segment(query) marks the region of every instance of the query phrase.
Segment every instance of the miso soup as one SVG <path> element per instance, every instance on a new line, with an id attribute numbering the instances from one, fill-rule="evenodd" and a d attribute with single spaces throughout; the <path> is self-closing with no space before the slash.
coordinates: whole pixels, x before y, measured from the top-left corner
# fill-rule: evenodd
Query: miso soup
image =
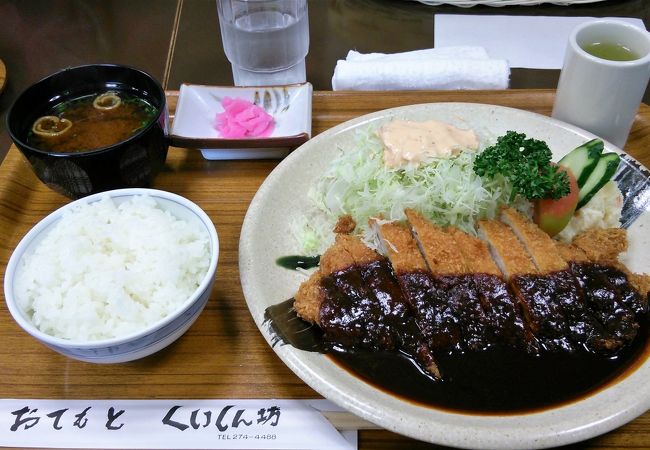
<path id="1" fill-rule="evenodd" d="M 83 152 L 105 147 L 124 141 L 149 124 L 156 116 L 156 108 L 141 98 L 118 91 L 110 91 L 94 95 L 84 96 L 58 104 L 35 121 L 27 137 L 27 144 L 42 150 L 56 152 Z"/>

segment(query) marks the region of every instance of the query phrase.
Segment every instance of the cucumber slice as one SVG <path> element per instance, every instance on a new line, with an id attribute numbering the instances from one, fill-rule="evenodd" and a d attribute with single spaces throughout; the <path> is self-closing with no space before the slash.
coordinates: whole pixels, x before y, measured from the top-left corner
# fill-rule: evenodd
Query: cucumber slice
<path id="1" fill-rule="evenodd" d="M 578 209 L 586 204 L 612 177 L 615 173 L 620 163 L 620 158 L 618 154 L 614 153 L 606 153 L 601 156 L 591 174 L 579 192 L 579 200 L 576 209 Z"/>
<path id="2" fill-rule="evenodd" d="M 579 188 L 584 186 L 597 164 L 604 149 L 604 144 L 602 140 L 598 139 L 593 139 L 576 148 L 563 157 L 557 164 L 569 168 L 575 177 Z"/>

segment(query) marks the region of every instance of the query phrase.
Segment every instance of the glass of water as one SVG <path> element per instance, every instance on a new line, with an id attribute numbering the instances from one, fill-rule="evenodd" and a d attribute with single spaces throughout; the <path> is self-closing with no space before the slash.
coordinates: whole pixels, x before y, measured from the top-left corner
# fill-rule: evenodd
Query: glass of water
<path id="1" fill-rule="evenodd" d="M 307 0 L 217 0 L 219 20 L 224 50 L 232 66 L 234 85 L 242 86 L 276 85 L 306 82 L 305 58 L 309 47 L 309 37 Z"/>

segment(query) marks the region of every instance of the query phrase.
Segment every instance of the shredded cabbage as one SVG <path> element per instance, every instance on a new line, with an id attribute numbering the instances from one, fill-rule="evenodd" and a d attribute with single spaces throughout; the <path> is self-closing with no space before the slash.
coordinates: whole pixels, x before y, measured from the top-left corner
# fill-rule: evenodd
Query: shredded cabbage
<path id="1" fill-rule="evenodd" d="M 380 218 L 384 220 L 404 220 L 404 208 L 413 208 L 440 226 L 454 226 L 475 235 L 475 221 L 482 218 L 493 218 L 499 206 L 508 202 L 512 188 L 503 177 L 484 181 L 472 171 L 476 153 L 472 151 L 461 152 L 457 157 L 436 159 L 427 164 L 391 169 L 384 167 L 382 142 L 371 129 L 359 134 L 355 148 L 346 150 L 339 148 L 340 153 L 308 192 L 308 197 L 313 206 L 294 226 L 294 232 L 304 254 L 319 254 L 333 242 L 333 228 L 340 216 L 348 214 L 352 216 L 365 242 L 373 248 L 379 248 L 375 234 L 368 225 L 369 218 Z"/>

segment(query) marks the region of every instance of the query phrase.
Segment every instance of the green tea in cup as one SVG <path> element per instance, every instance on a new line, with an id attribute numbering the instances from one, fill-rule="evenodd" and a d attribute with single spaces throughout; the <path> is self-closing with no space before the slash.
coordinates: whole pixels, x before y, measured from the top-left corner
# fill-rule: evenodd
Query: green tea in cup
<path id="1" fill-rule="evenodd" d="M 632 61 L 641 57 L 624 45 L 619 43 L 601 42 L 593 42 L 581 46 L 587 53 L 600 58 L 613 61 Z"/>
<path id="2" fill-rule="evenodd" d="M 553 107 L 552 117 L 587 130 L 621 148 L 624 147 L 650 78 L 650 33 L 642 27 L 616 19 L 595 19 L 586 21 L 576 27 L 570 34 Z"/>

